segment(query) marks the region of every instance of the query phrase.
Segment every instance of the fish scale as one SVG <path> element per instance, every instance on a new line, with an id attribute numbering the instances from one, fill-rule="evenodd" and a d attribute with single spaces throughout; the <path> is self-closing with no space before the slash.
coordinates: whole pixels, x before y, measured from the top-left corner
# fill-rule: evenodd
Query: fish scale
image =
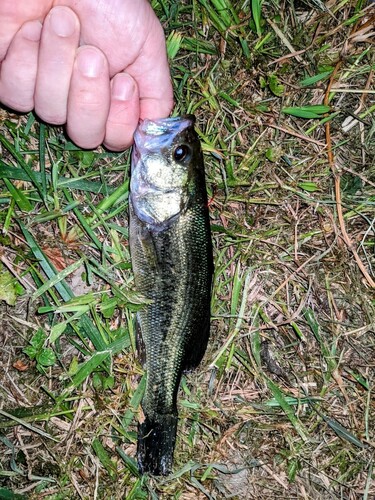
<path id="1" fill-rule="evenodd" d="M 206 348 L 209 332 L 211 283 L 212 275 L 212 250 L 202 156 L 199 141 L 194 129 L 194 120 L 190 116 L 160 120 L 152 122 L 147 120 L 141 125 L 135 137 L 136 150 L 133 158 L 130 203 L 130 222 L 129 233 L 132 262 L 137 290 L 147 298 L 147 304 L 137 314 L 137 330 L 142 335 L 138 342 L 145 355 L 146 387 L 142 403 L 145 419 L 138 427 L 138 463 L 141 471 L 157 475 L 165 475 L 171 472 L 177 428 L 177 393 L 182 372 L 199 364 Z M 190 153 L 176 165 L 176 152 L 181 145 Z M 175 206 L 162 206 L 163 200 L 176 200 L 177 193 L 180 198 L 178 214 Z M 153 172 L 165 171 L 166 180 L 152 179 Z M 169 194 L 174 190 L 176 197 L 163 197 L 163 190 Z M 165 214 L 164 220 L 154 220 L 160 214 Z M 168 179 L 172 179 L 173 185 L 168 187 Z"/>

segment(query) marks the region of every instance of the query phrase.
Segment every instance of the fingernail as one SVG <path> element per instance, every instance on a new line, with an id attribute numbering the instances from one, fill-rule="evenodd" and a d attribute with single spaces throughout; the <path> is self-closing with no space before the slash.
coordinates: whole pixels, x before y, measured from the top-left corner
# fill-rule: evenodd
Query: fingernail
<path id="1" fill-rule="evenodd" d="M 102 71 L 104 66 L 104 56 L 98 51 L 94 49 L 87 49 L 87 48 L 78 52 L 77 57 L 77 62 L 78 68 L 83 75 L 89 77 L 98 77 Z"/>
<path id="2" fill-rule="evenodd" d="M 37 42 L 39 41 L 41 37 L 41 33 L 42 25 L 39 21 L 33 21 L 26 23 L 23 27 L 23 37 L 26 39 L 30 41 Z"/>
<path id="3" fill-rule="evenodd" d="M 72 11 L 68 10 L 70 9 L 56 7 L 58 8 L 53 9 L 50 16 L 50 20 L 51 26 L 56 35 L 63 37 L 67 37 L 71 36 L 74 32 L 76 28 L 76 19 Z"/>
<path id="4" fill-rule="evenodd" d="M 112 97 L 118 100 L 125 101 L 129 100 L 133 97 L 135 90 L 135 83 L 133 79 L 129 75 L 123 74 L 119 74 L 113 79 L 112 88 Z"/>

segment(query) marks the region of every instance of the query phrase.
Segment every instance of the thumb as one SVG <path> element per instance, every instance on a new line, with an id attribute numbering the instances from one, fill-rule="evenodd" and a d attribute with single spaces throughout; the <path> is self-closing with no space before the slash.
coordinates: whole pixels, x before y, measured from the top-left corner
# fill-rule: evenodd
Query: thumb
<path id="1" fill-rule="evenodd" d="M 167 56 L 164 32 L 156 16 L 155 17 L 148 36 L 138 57 L 126 70 L 136 81 L 138 86 L 140 99 L 140 119 L 146 118 L 153 119 L 168 117 L 173 107 L 173 90 L 171 81 L 170 72 Z"/>

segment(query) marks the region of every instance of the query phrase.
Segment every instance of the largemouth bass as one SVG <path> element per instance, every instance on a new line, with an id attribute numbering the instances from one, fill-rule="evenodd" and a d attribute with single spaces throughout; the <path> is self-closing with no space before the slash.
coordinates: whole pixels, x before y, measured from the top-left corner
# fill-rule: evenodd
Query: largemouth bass
<path id="1" fill-rule="evenodd" d="M 177 428 L 177 394 L 182 372 L 195 367 L 200 363 L 206 349 L 209 336 L 211 283 L 213 268 L 212 248 L 205 182 L 203 159 L 199 140 L 194 128 L 195 116 L 186 116 L 156 120 L 144 120 L 139 126 L 135 134 L 135 145 L 133 149 L 130 191 L 130 221 L 129 232 L 130 248 L 136 288 L 147 300 L 147 304 L 137 313 L 138 350 L 146 367 L 146 388 L 142 403 L 144 421 L 139 424 L 137 456 L 140 472 L 158 475 L 166 475 L 171 473 Z"/>

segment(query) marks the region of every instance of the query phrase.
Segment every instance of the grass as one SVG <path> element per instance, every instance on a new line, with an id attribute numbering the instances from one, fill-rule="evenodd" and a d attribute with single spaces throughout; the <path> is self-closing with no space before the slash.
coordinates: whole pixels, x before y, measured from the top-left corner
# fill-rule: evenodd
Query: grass
<path id="1" fill-rule="evenodd" d="M 32 114 L 22 117 L 1 109 L 0 212 L 0 285 L 2 338 L 0 394 L 0 498 L 125 498 L 129 499 L 156 498 L 326 498 L 369 499 L 375 496 L 373 477 L 374 429 L 374 222 L 375 218 L 374 141 L 374 55 L 369 34 L 372 12 L 363 1 L 330 2 L 327 9 L 319 2 L 241 2 L 233 0 L 182 2 L 160 0 L 152 3 L 166 31 L 176 102 L 175 114 L 195 112 L 205 157 L 215 256 L 215 274 L 212 307 L 212 337 L 202 366 L 183 378 L 179 395 L 180 418 L 174 474 L 164 479 L 140 477 L 134 460 L 137 422 L 144 383 L 135 348 L 133 314 L 142 304 L 134 289 L 127 240 L 128 154 L 78 150 L 58 128 L 41 125 Z"/>

